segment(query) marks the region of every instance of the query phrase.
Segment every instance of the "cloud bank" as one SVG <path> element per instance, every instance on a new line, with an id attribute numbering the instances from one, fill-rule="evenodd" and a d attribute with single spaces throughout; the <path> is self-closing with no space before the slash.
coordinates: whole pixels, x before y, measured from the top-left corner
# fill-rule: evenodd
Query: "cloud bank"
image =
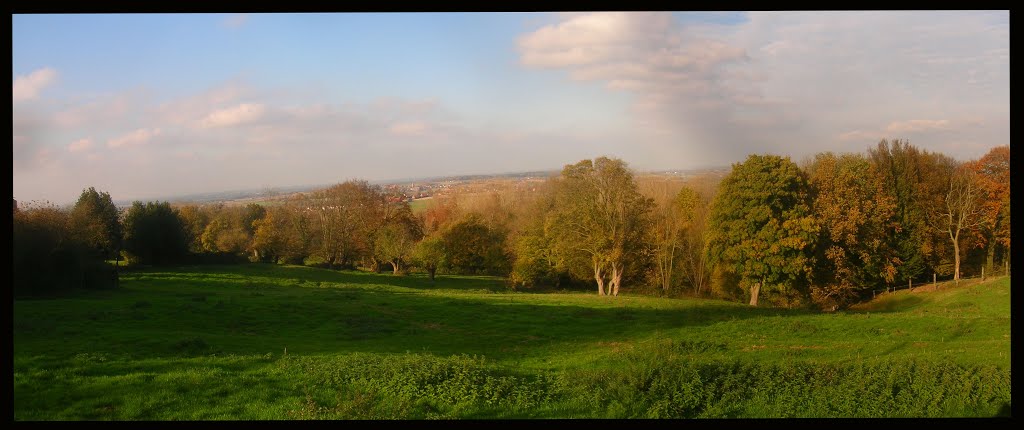
<path id="1" fill-rule="evenodd" d="M 680 157 L 715 163 L 738 161 L 748 153 L 772 152 L 799 156 L 823 150 L 858 151 L 884 137 L 921 139 L 920 144 L 955 150 L 960 158 L 980 155 L 982 148 L 1008 143 L 1008 14 L 1004 12 L 755 12 L 747 14 L 747 21 L 736 24 L 705 23 L 687 19 L 685 25 L 668 13 L 596 13 L 564 15 L 560 21 L 523 35 L 517 42 L 521 64 L 531 70 L 564 70 L 570 80 L 602 82 L 608 90 L 633 94 L 633 120 L 644 139 L 662 141 Z M 988 127 L 971 126 L 977 116 L 987 118 Z"/>

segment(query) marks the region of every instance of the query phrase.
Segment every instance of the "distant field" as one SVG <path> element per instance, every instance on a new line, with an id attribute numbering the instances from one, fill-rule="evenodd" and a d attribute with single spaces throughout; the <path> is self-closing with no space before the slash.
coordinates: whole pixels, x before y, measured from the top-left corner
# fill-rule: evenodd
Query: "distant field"
<path id="1" fill-rule="evenodd" d="M 932 292 L 886 294 L 854 311 L 832 313 L 756 308 L 720 301 L 622 296 L 615 299 L 587 293 L 515 293 L 506 291 L 502 279 L 485 277 L 439 277 L 435 285 L 419 275 L 402 277 L 301 267 L 252 264 L 154 269 L 123 273 L 120 290 L 84 293 L 70 298 L 14 301 L 14 420 L 65 420 L 553 418 L 995 416 L 1010 404 L 1010 280 L 1005 278 Z"/>
<path id="2" fill-rule="evenodd" d="M 411 202 L 409 204 L 411 210 L 414 214 L 426 211 L 429 206 L 433 201 L 432 197 L 428 198 L 423 198 L 414 200 Z"/>

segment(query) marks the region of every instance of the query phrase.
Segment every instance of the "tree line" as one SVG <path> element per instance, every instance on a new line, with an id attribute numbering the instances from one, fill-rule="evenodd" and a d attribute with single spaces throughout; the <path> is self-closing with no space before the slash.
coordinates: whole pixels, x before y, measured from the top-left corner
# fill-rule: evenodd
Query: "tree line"
<path id="1" fill-rule="evenodd" d="M 783 306 L 813 306 L 836 309 L 870 298 L 872 288 L 930 280 L 933 275 L 961 277 L 966 265 L 992 268 L 1009 260 L 1009 146 L 995 147 L 979 159 L 963 162 L 898 141 L 883 140 L 863 154 L 825 152 L 796 163 L 786 156 L 751 155 L 720 180 L 690 180 L 681 184 L 638 179 L 623 160 L 601 157 L 572 164 L 530 191 L 516 190 L 439 198 L 424 211 L 415 214 L 407 201 L 363 180 L 352 180 L 266 206 L 172 205 L 166 202 L 136 202 L 125 211 L 117 211 L 107 195 L 88 188 L 70 211 L 43 204 L 15 210 L 15 291 L 41 291 L 62 286 L 92 287 L 110 284 L 112 276 L 103 276 L 103 261 L 123 258 L 136 265 L 243 261 L 318 265 L 332 269 L 389 271 L 399 276 L 418 269 L 434 279 L 437 274 L 486 274 L 506 277 L 512 289 L 596 288 L 598 294 L 616 296 L 623 290 L 660 295 L 688 294 Z"/>

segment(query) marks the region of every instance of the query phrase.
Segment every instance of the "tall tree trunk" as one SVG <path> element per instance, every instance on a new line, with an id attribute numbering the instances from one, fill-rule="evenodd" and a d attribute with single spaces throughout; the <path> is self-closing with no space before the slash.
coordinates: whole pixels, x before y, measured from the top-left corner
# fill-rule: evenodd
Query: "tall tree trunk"
<path id="1" fill-rule="evenodd" d="M 602 271 L 603 267 L 595 260 L 593 264 L 594 272 L 594 276 L 597 283 L 598 290 L 599 296 L 605 296 L 604 284 L 604 280 Z"/>
<path id="2" fill-rule="evenodd" d="M 399 264 L 397 260 L 389 262 L 393 268 L 393 275 L 398 275 L 399 273 Z"/>
<path id="3" fill-rule="evenodd" d="M 430 281 L 433 283 L 435 279 L 436 267 L 431 266 L 426 268 L 429 276 Z"/>
<path id="4" fill-rule="evenodd" d="M 706 263 L 705 259 L 702 255 L 698 261 L 696 278 L 697 278 L 696 287 L 697 285 L 696 291 L 699 296 L 702 292 L 702 288 L 705 283 L 705 271 Z"/>
<path id="5" fill-rule="evenodd" d="M 614 262 L 612 265 L 612 276 L 611 281 L 609 287 L 609 294 L 616 296 L 618 295 L 621 278 L 624 270 L 624 266 L 621 263 L 617 265 Z"/>
<path id="6" fill-rule="evenodd" d="M 751 297 L 749 305 L 756 307 L 758 304 L 758 300 L 760 288 L 763 282 L 763 281 L 754 284 L 751 289 Z"/>
<path id="7" fill-rule="evenodd" d="M 954 277 L 954 281 L 958 282 L 960 278 L 960 252 L 959 248 L 958 237 L 955 237 L 953 240 L 954 249 L 955 253 Z"/>
<path id="8" fill-rule="evenodd" d="M 994 237 L 989 239 L 988 250 L 987 248 L 986 265 L 989 273 L 994 273 L 994 267 L 995 243 Z"/>

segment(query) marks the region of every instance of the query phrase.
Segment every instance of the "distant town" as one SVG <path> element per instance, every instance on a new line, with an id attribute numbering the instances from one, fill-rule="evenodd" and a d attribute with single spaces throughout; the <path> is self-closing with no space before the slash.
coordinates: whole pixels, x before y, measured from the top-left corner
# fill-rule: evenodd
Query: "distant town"
<path id="1" fill-rule="evenodd" d="M 370 181 L 370 183 L 380 186 L 394 196 L 395 200 L 413 201 L 445 196 L 455 192 L 471 194 L 493 192 L 501 190 L 532 191 L 542 182 L 560 173 L 556 170 L 494 174 L 464 175 L 396 180 Z M 268 188 L 260 190 L 238 190 L 197 194 L 154 199 L 178 203 L 242 205 L 250 203 L 265 203 L 284 200 L 298 194 L 305 193 L 328 187 L 329 184 Z M 666 179 L 683 179 L 692 176 L 709 174 L 723 176 L 728 173 L 730 167 L 715 167 L 699 169 L 646 171 L 636 172 L 640 177 L 662 177 Z M 124 208 L 130 206 L 134 200 L 121 200 L 114 203 L 119 207 Z"/>

